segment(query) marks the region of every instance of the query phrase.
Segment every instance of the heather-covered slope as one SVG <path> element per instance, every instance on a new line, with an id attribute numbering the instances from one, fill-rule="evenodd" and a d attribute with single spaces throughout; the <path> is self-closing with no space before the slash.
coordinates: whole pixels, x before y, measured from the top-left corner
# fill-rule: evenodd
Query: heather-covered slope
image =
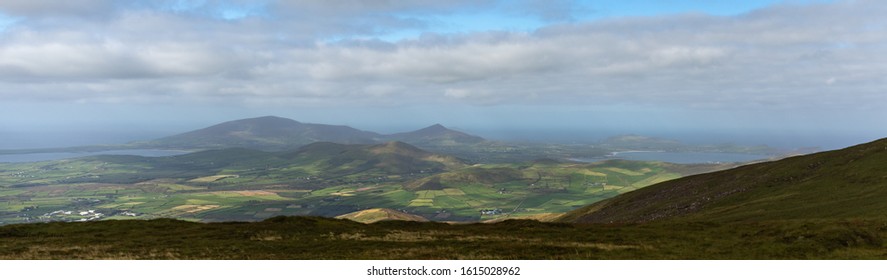
<path id="1" fill-rule="evenodd" d="M 562 217 L 561 221 L 588 223 L 631 223 L 673 219 L 678 218 L 697 221 L 752 221 L 798 219 L 855 218 L 879 218 L 887 216 L 887 138 L 839 150 L 789 158 L 777 161 L 748 165 L 724 171 L 686 177 L 665 182 L 625 194 L 573 211 Z"/>

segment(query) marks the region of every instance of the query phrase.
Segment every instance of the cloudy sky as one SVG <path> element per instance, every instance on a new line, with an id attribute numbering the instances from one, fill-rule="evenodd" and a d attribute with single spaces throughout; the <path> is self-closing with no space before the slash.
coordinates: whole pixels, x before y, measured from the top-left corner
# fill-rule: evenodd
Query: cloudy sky
<path id="1" fill-rule="evenodd" d="M 383 132 L 412 130 L 437 122 L 493 138 L 593 140 L 612 134 L 629 133 L 671 137 L 690 141 L 751 142 L 775 145 L 839 147 L 887 136 L 887 8 L 881 1 L 572 1 L 568 0 L 410 1 L 304 0 L 250 1 L 3 0 L 0 4 L 0 136 L 0 148 L 57 145 L 62 139 L 74 145 L 151 138 L 239 118 L 276 115 L 307 122 L 339 124 Z"/>

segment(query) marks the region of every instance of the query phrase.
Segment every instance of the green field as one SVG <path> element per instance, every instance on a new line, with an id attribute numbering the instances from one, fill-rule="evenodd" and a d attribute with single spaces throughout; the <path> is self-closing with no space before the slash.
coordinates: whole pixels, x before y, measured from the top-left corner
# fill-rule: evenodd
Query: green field
<path id="1" fill-rule="evenodd" d="M 354 182 L 338 177 L 315 180 L 331 182 L 316 188 L 299 188 L 269 179 L 255 185 L 219 180 L 193 185 L 188 180 L 215 175 L 188 175 L 127 184 L 111 183 L 29 184 L 30 180 L 46 180 L 30 173 L 48 169 L 42 164 L 4 165 L 4 189 L 5 210 L 16 218 L 79 205 L 91 209 L 153 209 L 142 216 L 109 215 L 100 219 L 126 219 L 152 217 L 174 217 L 181 220 L 169 219 L 18 224 L 0 226 L 0 258 L 13 259 L 883 259 L 887 258 L 887 218 L 885 209 L 887 162 L 887 139 L 840 150 L 790 158 L 672 180 L 643 188 L 643 184 L 665 180 L 702 167 L 623 161 L 582 164 L 545 161 L 520 164 L 472 165 L 412 177 L 407 173 L 369 176 L 375 181 Z M 617 196 L 582 208 L 545 222 L 511 219 L 495 223 L 448 223 L 392 221 L 364 224 L 347 220 L 318 217 L 282 217 L 304 213 L 327 216 L 372 204 L 382 208 L 364 214 L 403 215 L 405 211 L 440 220 L 499 220 L 505 216 L 550 217 L 546 213 L 577 207 L 589 201 Z M 52 165 L 59 172 L 88 169 L 95 162 L 73 161 Z M 63 211 L 55 216 L 75 219 L 95 214 Z M 221 219 L 264 220 L 259 222 L 191 223 Z M 369 175 L 354 172 L 355 179 Z M 59 178 L 51 170 L 45 176 Z M 90 173 L 103 179 L 105 173 Z"/>
<path id="2" fill-rule="evenodd" d="M 0 164 L 0 223 L 129 219 L 175 218 L 200 221 L 259 220 L 278 215 L 310 215 L 331 217 L 369 208 L 390 208 L 440 221 L 476 221 L 566 212 L 640 187 L 686 175 L 688 169 L 680 165 L 618 161 L 582 164 L 545 161 L 516 164 L 483 164 L 467 165 L 450 158 L 395 144 L 366 147 L 326 143 L 294 153 L 279 154 L 239 149 L 202 152 L 175 157 L 151 158 L 132 156 L 104 156 L 34 163 Z M 714 170 L 725 166 L 710 165 L 701 170 Z"/>

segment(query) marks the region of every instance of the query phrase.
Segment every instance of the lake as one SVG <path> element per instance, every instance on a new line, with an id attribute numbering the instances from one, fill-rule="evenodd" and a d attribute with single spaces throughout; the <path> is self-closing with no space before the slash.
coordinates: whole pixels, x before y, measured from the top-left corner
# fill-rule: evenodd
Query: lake
<path id="1" fill-rule="evenodd" d="M 189 153 L 191 151 L 171 150 L 141 149 L 134 149 L 132 150 L 112 150 L 96 152 L 70 152 L 48 153 L 13 154 L 0 155 L 0 162 L 5 163 L 35 162 L 65 159 L 101 155 L 131 155 L 151 157 L 174 156 Z"/>
<path id="2" fill-rule="evenodd" d="M 612 159 L 621 159 L 639 161 L 657 161 L 682 164 L 715 163 L 725 163 L 746 162 L 767 159 L 771 157 L 767 155 L 746 154 L 732 153 L 698 152 L 665 152 L 643 151 L 634 151 L 630 152 L 618 152 L 609 157 L 595 158 L 580 158 L 575 160 L 585 162 L 594 162 Z"/>

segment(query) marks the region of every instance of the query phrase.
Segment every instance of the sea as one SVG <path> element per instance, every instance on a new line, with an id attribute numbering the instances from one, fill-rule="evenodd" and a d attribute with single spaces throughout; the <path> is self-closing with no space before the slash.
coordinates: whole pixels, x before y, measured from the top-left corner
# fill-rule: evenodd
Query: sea
<path id="1" fill-rule="evenodd" d="M 631 151 L 627 152 L 616 152 L 607 157 L 591 158 L 575 158 L 574 160 L 585 162 L 595 162 L 613 159 L 621 159 L 639 161 L 655 161 L 682 164 L 728 163 L 738 163 L 764 160 L 773 157 L 769 155 L 730 153 L 702 152 L 670 152 L 648 151 Z"/>
<path id="2" fill-rule="evenodd" d="M 0 163 L 12 163 L 33 162 L 57 160 L 92 156 L 101 155 L 132 155 L 150 157 L 158 157 L 179 155 L 188 153 L 192 151 L 174 150 L 140 149 L 133 149 L 129 150 L 113 150 L 94 152 L 69 152 L 47 153 L 12 154 L 4 154 L 0 155 Z"/>

